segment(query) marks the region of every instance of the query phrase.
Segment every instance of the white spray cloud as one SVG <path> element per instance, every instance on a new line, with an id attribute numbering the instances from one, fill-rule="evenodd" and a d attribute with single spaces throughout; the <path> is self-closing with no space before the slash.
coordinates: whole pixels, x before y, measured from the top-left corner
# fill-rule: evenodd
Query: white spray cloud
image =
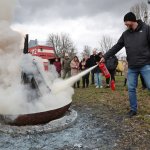
<path id="1" fill-rule="evenodd" d="M 17 32 L 13 31 L 10 27 L 11 14 L 13 9 L 14 4 L 15 0 L 1 0 L 0 3 L 0 114 L 23 114 L 30 113 L 39 112 L 56 109 L 64 106 L 72 102 L 72 96 L 74 92 L 72 85 L 75 82 L 83 75 L 90 71 L 91 69 L 69 79 L 65 80 L 59 79 L 55 67 L 52 65 L 49 66 L 49 71 L 47 72 L 44 71 L 43 60 L 37 57 L 33 58 L 30 54 L 23 55 L 20 47 L 22 39 L 21 35 Z M 41 95 L 36 99 L 29 99 L 28 96 L 36 94 L 35 90 L 33 90 L 27 85 L 23 85 L 21 82 L 21 73 L 22 71 L 31 77 L 34 75 L 35 80 L 38 81 L 39 90 Z M 5 13 L 5 11 L 6 10 L 9 12 Z"/>
<path id="2" fill-rule="evenodd" d="M 63 85 L 61 85 L 62 80 L 64 82 L 66 82 L 61 79 L 58 79 L 58 75 L 54 66 L 55 65 L 49 65 L 49 71 L 45 72 L 47 71 L 44 70 L 43 61 L 42 59 L 38 57 L 34 57 L 29 54 L 27 54 L 23 56 L 23 62 L 22 66 L 23 70 L 28 76 L 33 75 L 36 82 L 38 86 L 39 91 L 41 92 L 41 96 L 35 100 L 30 101 L 30 105 L 29 109 L 27 106 L 27 112 L 24 113 L 31 112 L 39 112 L 44 111 L 51 110 L 55 109 L 60 108 L 72 102 L 72 96 L 74 92 L 73 88 L 72 88 L 69 83 L 67 86 L 67 92 L 66 89 Z M 62 86 L 61 90 L 57 93 L 58 94 L 52 92 L 51 89 L 54 83 L 59 80 L 59 86 Z M 28 63 L 25 62 L 27 61 Z M 31 69 L 28 69 L 29 68 Z"/>
<path id="3" fill-rule="evenodd" d="M 7 110 L 11 111 L 13 109 L 12 105 L 15 105 L 16 102 L 20 103 L 22 98 L 22 94 L 17 94 L 20 93 L 21 92 L 20 77 L 20 68 L 19 66 L 20 56 L 19 56 L 21 51 L 20 48 L 21 37 L 20 34 L 14 31 L 9 27 L 9 23 L 6 21 L 0 21 L 0 109 L 1 113 L 6 112 L 7 112 Z"/>
<path id="4" fill-rule="evenodd" d="M 4 20 L 9 22 L 9 24 L 12 19 L 15 6 L 15 4 L 16 0 L 0 0 L 0 20 Z"/>
<path id="5" fill-rule="evenodd" d="M 68 86 L 71 86 L 83 76 L 92 70 L 96 67 L 98 66 L 96 65 L 82 72 L 77 75 L 65 80 L 66 81 L 58 81 L 57 83 L 57 81 L 53 84 L 51 88 L 53 93 L 57 94 L 58 93 L 61 91 L 63 90 L 61 89 L 67 89 Z"/>
<path id="6" fill-rule="evenodd" d="M 49 65 L 49 71 L 45 72 L 47 71 L 44 70 L 43 61 L 42 59 L 38 57 L 34 57 L 29 54 L 25 54 L 23 58 L 24 62 L 22 65 L 23 71 L 27 73 L 29 75 L 34 75 L 35 80 L 36 80 L 41 93 L 42 94 L 40 98 L 30 103 L 30 107 L 28 111 L 29 112 L 38 112 L 50 110 L 59 108 L 64 106 L 72 102 L 72 96 L 74 93 L 74 89 L 73 91 L 72 85 L 81 78 L 81 77 L 89 72 L 97 66 L 97 65 L 94 66 L 82 72 L 75 76 L 69 78 L 65 80 L 58 78 L 58 75 L 54 66 L 55 65 Z M 38 85 L 38 80 L 41 81 L 42 79 L 42 83 L 41 85 L 40 81 Z M 46 89 L 47 87 L 51 90 L 50 91 Z M 27 69 L 30 68 L 30 70 Z M 25 62 L 27 61 L 28 63 Z M 40 73 L 40 77 L 39 75 Z"/>

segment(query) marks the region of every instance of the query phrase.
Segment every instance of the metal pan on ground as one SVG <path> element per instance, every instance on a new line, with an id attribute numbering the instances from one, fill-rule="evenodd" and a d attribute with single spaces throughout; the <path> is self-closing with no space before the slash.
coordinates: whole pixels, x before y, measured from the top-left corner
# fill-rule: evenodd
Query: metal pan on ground
<path id="1" fill-rule="evenodd" d="M 35 113 L 28 114 L 14 115 L 0 115 L 0 118 L 1 122 L 5 123 L 6 124 L 18 126 L 33 125 L 45 124 L 53 120 L 58 119 L 64 116 L 64 115 L 69 108 L 71 104 L 72 103 L 68 104 L 60 108 L 48 111 Z M 14 118 L 16 119 L 13 119 Z"/>

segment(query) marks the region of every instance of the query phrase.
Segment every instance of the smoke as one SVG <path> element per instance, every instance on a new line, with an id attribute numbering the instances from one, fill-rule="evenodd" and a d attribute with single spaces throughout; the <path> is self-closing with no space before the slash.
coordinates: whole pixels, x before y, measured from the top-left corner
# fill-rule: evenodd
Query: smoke
<path id="1" fill-rule="evenodd" d="M 33 113 L 56 109 L 64 106 L 72 102 L 72 95 L 75 93 L 72 87 L 73 83 L 77 81 L 82 76 L 95 67 L 83 72 L 78 75 L 66 80 L 59 79 L 55 68 L 53 65 L 49 65 L 49 71 L 47 72 L 44 71 L 43 63 L 42 59 L 37 57 L 33 58 L 30 54 L 23 55 L 21 48 L 20 50 L 22 38 L 18 32 L 14 31 L 10 28 L 10 22 L 12 17 L 12 13 L 14 6 L 15 0 L 1 0 L 0 3 L 0 114 L 12 114 L 10 115 Z M 26 73 L 30 77 L 34 76 L 34 77 L 37 82 L 40 95 L 38 98 L 35 98 L 37 94 L 35 90 L 31 89 L 29 85 L 23 85 L 21 82 L 21 75 L 22 71 Z"/>
<path id="2" fill-rule="evenodd" d="M 77 75 L 65 80 L 59 78 L 54 65 L 49 65 L 49 71 L 47 72 L 45 72 L 43 65 L 43 61 L 42 59 L 38 57 L 34 57 L 29 54 L 28 55 L 24 55 L 23 58 L 22 68 L 24 72 L 25 72 L 29 75 L 33 75 L 34 73 L 34 77 L 36 81 L 41 81 L 42 79 L 42 84 L 37 82 L 39 88 L 42 94 L 38 100 L 33 101 L 30 103 L 30 107 L 27 108 L 27 112 L 31 112 L 30 113 L 34 112 L 38 112 L 50 110 L 62 107 L 72 102 L 72 96 L 74 93 L 74 89 L 73 91 L 72 85 L 81 78 L 81 77 L 89 72 L 97 66 L 97 65 L 86 70 L 82 72 Z M 48 87 L 49 90 L 45 89 Z"/>
<path id="3" fill-rule="evenodd" d="M 96 65 L 82 72 L 77 75 L 65 80 L 66 81 L 57 81 L 59 82 L 56 81 L 51 88 L 53 93 L 55 93 L 56 94 L 64 89 L 67 89 L 68 86 L 71 86 L 83 76 L 92 70 L 96 67 L 98 66 Z"/>
<path id="4" fill-rule="evenodd" d="M 51 88 L 55 82 L 59 80 L 61 81 L 63 79 L 58 79 L 58 75 L 57 73 L 54 65 L 49 65 L 49 71 L 45 72 L 42 59 L 38 57 L 34 57 L 29 54 L 27 54 L 23 56 L 23 60 L 21 66 L 24 73 L 25 71 L 27 75 L 30 76 L 34 75 L 34 77 L 38 86 L 39 91 L 41 92 L 41 96 L 37 99 L 29 101 L 30 105 L 25 105 L 27 104 L 23 105 L 26 106 L 26 109 L 24 113 L 29 113 L 45 111 L 60 108 L 72 102 L 72 96 L 74 93 L 74 92 L 73 88 L 69 85 L 67 87 L 67 92 L 64 88 L 56 94 L 51 92 Z M 29 91 L 28 87 L 27 86 L 26 91 Z M 27 99 L 26 101 L 28 101 Z M 41 81 L 43 82 L 40 82 Z"/>
<path id="5" fill-rule="evenodd" d="M 0 113 L 7 113 L 7 111 L 11 112 L 15 111 L 16 108 L 10 106 L 15 105 L 15 103 L 18 103 L 19 107 L 21 104 L 21 100 L 19 99 L 22 99 L 23 95 L 22 90 L 21 92 L 22 87 L 20 83 L 20 68 L 19 63 L 21 59 L 20 55 L 21 51 L 20 49 L 21 41 L 21 37 L 19 33 L 12 30 L 9 26 L 9 22 L 6 21 L 8 20 L 0 20 Z M 18 108 L 21 109 L 21 107 Z"/>
<path id="6" fill-rule="evenodd" d="M 20 70 L 21 52 L 20 48 L 22 39 L 21 35 L 18 32 L 14 31 L 10 28 L 10 24 L 12 17 L 12 13 L 14 8 L 15 0 L 1 0 L 0 3 L 0 112 L 1 114 L 5 114 L 21 112 L 24 103 L 23 102 L 25 95 L 23 91 L 23 87 L 20 83 Z M 17 107 L 14 106 L 17 104 Z"/>
<path id="7" fill-rule="evenodd" d="M 15 4 L 16 0 L 0 0 L 0 20 L 4 20 L 10 23 L 12 19 L 15 6 Z"/>
<path id="8" fill-rule="evenodd" d="M 55 109 L 60 108 L 72 102 L 72 96 L 74 93 L 74 89 L 73 91 L 72 85 L 77 81 L 84 75 L 97 66 L 92 67 L 88 70 L 84 71 L 77 75 L 65 80 L 58 78 L 58 75 L 54 66 L 55 65 L 49 65 L 49 71 L 45 72 L 42 59 L 38 57 L 34 57 L 29 54 L 28 54 L 21 56 L 22 62 L 19 58 L 17 62 L 17 63 L 22 65 L 20 65 L 21 70 L 17 71 L 16 72 L 16 77 L 14 77 L 14 80 L 11 80 L 11 77 L 6 74 L 4 78 L 7 82 L 7 85 L 6 83 L 2 83 L 3 86 L 0 91 L 1 96 L 0 105 L 0 114 L 23 114 L 39 112 L 51 110 Z M 39 90 L 40 90 L 41 94 L 39 98 L 29 100 L 30 95 L 31 97 L 35 94 L 35 90 L 33 90 L 28 86 L 23 86 L 20 81 L 20 79 L 21 71 L 25 72 L 29 77 L 34 75 L 35 80 L 38 81 L 43 81 L 41 82 L 37 82 Z M 11 69 L 10 68 L 9 73 L 11 73 Z M 17 74 L 18 71 L 18 76 Z M 46 89 L 48 88 L 49 90 Z"/>

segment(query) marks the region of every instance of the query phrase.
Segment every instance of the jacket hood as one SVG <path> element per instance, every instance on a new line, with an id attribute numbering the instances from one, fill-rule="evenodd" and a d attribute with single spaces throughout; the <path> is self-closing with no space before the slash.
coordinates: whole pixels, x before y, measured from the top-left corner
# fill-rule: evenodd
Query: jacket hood
<path id="1" fill-rule="evenodd" d="M 141 20 L 137 20 L 138 26 L 135 31 L 137 31 L 141 30 L 142 27 L 145 23 Z"/>
<path id="2" fill-rule="evenodd" d="M 130 32 L 139 32 L 137 31 L 141 30 L 142 27 L 145 23 L 141 20 L 137 20 L 138 25 L 136 29 L 135 30 L 129 29 L 127 30 Z"/>

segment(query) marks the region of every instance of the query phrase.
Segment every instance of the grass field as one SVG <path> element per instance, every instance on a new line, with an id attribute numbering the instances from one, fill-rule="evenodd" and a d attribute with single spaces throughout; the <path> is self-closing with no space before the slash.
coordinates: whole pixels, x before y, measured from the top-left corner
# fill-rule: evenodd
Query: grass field
<path id="1" fill-rule="evenodd" d="M 104 88 L 100 89 L 96 89 L 94 85 L 90 85 L 90 87 L 89 88 L 81 89 L 83 88 L 77 89 L 75 89 L 75 93 L 73 97 L 73 99 L 74 103 L 79 104 L 89 104 L 89 106 L 99 104 L 97 103 L 102 103 L 106 105 L 115 109 L 118 113 L 122 114 L 126 113 L 129 109 L 128 93 L 127 89 L 128 88 L 123 86 L 124 78 L 123 76 L 116 76 L 116 90 L 114 91 L 110 90 L 112 89 Z M 150 115 L 150 92 L 147 90 L 142 90 L 140 80 L 139 83 L 137 90 L 138 102 L 138 117 L 142 119 L 143 118 L 144 120 L 144 116 Z M 105 82 L 104 80 L 103 82 Z"/>
<path id="2" fill-rule="evenodd" d="M 111 125 L 116 128 L 116 132 L 121 132 L 119 131 L 120 129 L 122 133 L 120 142 L 118 142 L 119 148 L 117 149 L 145 149 L 145 150 L 150 148 L 150 141 L 149 143 L 150 135 L 150 92 L 147 90 L 142 90 L 140 81 L 137 89 L 138 103 L 138 115 L 132 118 L 127 118 L 126 114 L 129 110 L 128 92 L 126 87 L 123 86 L 124 78 L 124 76 L 118 76 L 120 75 L 116 76 L 116 89 L 115 91 L 111 91 L 111 89 L 101 88 L 103 89 L 96 89 L 94 85 L 90 85 L 89 87 L 84 89 L 80 88 L 79 89 L 75 89 L 75 93 L 73 97 L 73 105 L 83 110 L 85 106 L 87 106 L 93 110 L 93 114 L 97 117 L 101 116 L 104 114 L 105 118 L 109 120 L 110 125 Z M 99 112 L 103 110 L 104 113 Z"/>

